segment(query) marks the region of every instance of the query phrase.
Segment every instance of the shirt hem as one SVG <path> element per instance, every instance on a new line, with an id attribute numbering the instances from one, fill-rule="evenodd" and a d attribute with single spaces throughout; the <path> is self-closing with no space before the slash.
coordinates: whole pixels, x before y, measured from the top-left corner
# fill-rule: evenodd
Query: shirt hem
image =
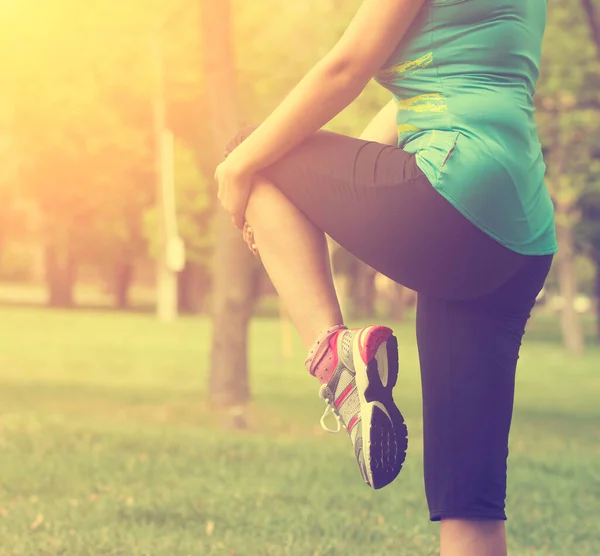
<path id="1" fill-rule="evenodd" d="M 438 186 L 433 187 L 464 216 L 473 224 L 493 239 L 505 247 L 516 253 L 523 255 L 543 256 L 556 254 L 558 250 L 558 244 L 555 240 L 551 247 L 540 249 L 524 249 L 510 241 L 503 238 L 496 233 L 480 221 L 467 209 L 460 203 L 446 190 Z"/>
<path id="2" fill-rule="evenodd" d="M 456 510 L 434 511 L 430 512 L 430 521 L 434 522 L 438 522 L 443 520 L 452 518 L 457 519 L 492 520 L 507 521 L 507 517 L 505 511 L 497 510 L 470 510 Z"/>

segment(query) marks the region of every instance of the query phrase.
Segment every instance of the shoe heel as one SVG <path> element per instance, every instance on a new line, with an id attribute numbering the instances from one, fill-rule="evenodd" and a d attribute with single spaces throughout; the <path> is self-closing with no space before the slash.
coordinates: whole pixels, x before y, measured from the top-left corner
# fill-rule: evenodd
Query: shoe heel
<path id="1" fill-rule="evenodd" d="M 365 335 L 363 346 L 361 350 L 361 355 L 365 364 L 369 364 L 372 361 L 380 347 L 383 344 L 393 335 L 393 331 L 389 328 L 384 326 L 372 326 L 364 333 Z"/>
<path id="2" fill-rule="evenodd" d="M 368 379 L 368 386 L 366 394 L 371 402 L 374 399 L 382 399 L 391 395 L 392 390 L 396 383 L 398 374 L 398 360 L 397 341 L 391 329 L 383 326 L 376 326 L 365 332 L 366 336 L 364 346 L 363 357 L 366 357 L 366 371 Z"/>
<path id="3" fill-rule="evenodd" d="M 391 335 L 386 342 L 386 351 L 388 366 L 388 384 L 387 386 L 390 391 L 396 386 L 399 370 L 399 355 L 397 338 L 393 335 Z"/>
<path id="4" fill-rule="evenodd" d="M 384 342 L 380 344 L 374 357 L 367 365 L 367 374 L 369 381 L 370 393 L 378 392 L 377 396 L 381 399 L 387 398 L 392 395 L 392 391 L 396 384 L 398 376 L 399 367 L 397 341 L 396 337 L 392 335 Z"/>

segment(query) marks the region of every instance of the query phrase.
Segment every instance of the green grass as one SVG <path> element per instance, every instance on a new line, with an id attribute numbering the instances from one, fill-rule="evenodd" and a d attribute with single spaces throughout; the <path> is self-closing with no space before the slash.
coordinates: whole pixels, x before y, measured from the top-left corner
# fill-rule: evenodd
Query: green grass
<path id="1" fill-rule="evenodd" d="M 251 329 L 251 362 L 253 395 L 250 430 L 238 433 L 223 429 L 204 404 L 210 331 L 207 319 L 183 319 L 173 325 L 160 325 L 149 315 L 0 309 L 0 556 L 86 555 L 217 555 L 234 556 L 291 555 L 305 556 L 398 554 L 404 556 L 436 555 L 438 525 L 430 524 L 423 493 L 419 378 L 413 326 L 397 326 L 403 366 L 397 393 L 410 429 L 410 453 L 403 473 L 391 487 L 373 493 L 361 481 L 345 434 L 329 437 L 317 427 L 322 408 L 314 381 L 302 369 L 304 354 L 296 337 L 294 362 L 281 360 L 277 320 L 256 320 Z M 511 555 L 596 556 L 600 553 L 600 349 L 591 349 L 578 361 L 547 340 L 548 324 L 540 320 L 532 322 L 532 332 L 521 357 L 511 449 L 508 509 Z"/>

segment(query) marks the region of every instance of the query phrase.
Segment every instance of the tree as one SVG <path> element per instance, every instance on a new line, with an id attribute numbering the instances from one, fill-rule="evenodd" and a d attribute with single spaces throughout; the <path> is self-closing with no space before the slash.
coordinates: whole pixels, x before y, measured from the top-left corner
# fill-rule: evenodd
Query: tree
<path id="1" fill-rule="evenodd" d="M 548 184 L 555 204 L 559 253 L 556 260 L 561 294 L 566 303 L 561 313 L 561 324 L 565 346 L 574 354 L 582 353 L 584 343 L 582 327 L 574 306 L 574 300 L 577 290 L 577 282 L 574 264 L 575 253 L 574 230 L 580 219 L 578 200 L 591 182 L 595 179 L 596 170 L 593 142 L 585 139 L 597 135 L 599 127 L 598 114 L 593 107 L 598 101 L 597 74 L 594 47 L 588 36 L 588 24 L 578 1 L 570 0 L 564 3 L 549 5 L 548 20 L 537 99 L 539 124 L 548 166 Z"/>
<path id="2" fill-rule="evenodd" d="M 580 198 L 578 206 L 581 212 L 582 218 L 576 230 L 579 249 L 588 255 L 593 262 L 595 267 L 594 293 L 596 301 L 596 339 L 600 343 L 600 189 L 596 188 L 596 191 L 589 191 Z"/>
<path id="3" fill-rule="evenodd" d="M 229 215 L 219 207 L 215 220 L 217 243 L 215 249 L 213 284 L 213 334 L 210 359 L 209 401 L 215 405 L 227 407 L 243 407 L 250 399 L 247 358 L 247 341 L 248 325 L 252 312 L 257 273 L 254 259 L 241 238 L 240 232 L 233 227 Z M 201 0 L 202 40 L 203 63 L 207 103 L 209 110 L 209 121 L 215 152 L 215 162 L 219 161 L 226 145 L 238 130 L 238 120 L 236 103 L 232 33 L 231 8 L 229 1 Z"/>
<path id="4" fill-rule="evenodd" d="M 20 194 L 32 208 L 37 229 L 33 231 L 44 247 L 49 304 L 55 306 L 71 306 L 74 301 L 74 288 L 78 263 L 89 261 L 102 265 L 124 265 L 118 260 L 130 259 L 130 252 L 140 250 L 140 218 L 152 195 L 148 188 L 151 154 L 148 124 L 139 100 L 146 81 L 142 64 L 132 64 L 130 72 L 122 72 L 123 60 L 138 60 L 147 42 L 147 33 L 140 33 L 136 26 L 144 19 L 130 3 L 123 9 L 115 2 L 95 4 L 92 9 L 71 0 L 61 0 L 48 5 L 35 5 L 36 18 L 31 19 L 32 2 L 25 0 L 11 6 L 3 14 L 3 74 L 10 76 L 3 90 L 13 106 L 13 117 L 8 131 L 14 144 L 14 151 L 22 160 L 18 178 Z M 121 272 L 119 298 L 123 302 L 128 272 Z"/>
<path id="5" fill-rule="evenodd" d="M 580 200 L 579 206 L 582 216 L 582 221 L 579 227 L 580 240 L 584 245 L 584 251 L 588 253 L 595 266 L 596 277 L 594 290 L 596 306 L 596 338 L 600 343 L 600 179 L 597 178 L 593 183 L 591 189 Z M 582 7 L 586 15 L 591 37 L 595 46 L 596 59 L 600 65 L 600 20 L 597 7 L 593 0 L 581 0 Z M 597 164 L 600 159 L 600 151 L 596 151 L 594 158 Z"/>
<path id="6" fill-rule="evenodd" d="M 597 59 L 600 60 L 600 21 L 597 15 L 597 10 L 593 0 L 581 0 L 581 6 L 587 18 L 590 34 L 595 46 Z"/>

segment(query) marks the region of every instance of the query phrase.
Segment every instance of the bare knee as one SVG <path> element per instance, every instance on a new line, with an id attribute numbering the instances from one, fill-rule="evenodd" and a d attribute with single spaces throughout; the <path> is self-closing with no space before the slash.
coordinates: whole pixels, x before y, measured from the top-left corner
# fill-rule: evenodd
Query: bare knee
<path id="1" fill-rule="evenodd" d="M 283 195 L 273 183 L 258 173 L 253 179 L 251 192 L 248 201 L 246 212 L 246 219 L 250 224 L 255 224 L 257 220 L 269 220 L 269 218 L 281 203 L 281 198 Z"/>

